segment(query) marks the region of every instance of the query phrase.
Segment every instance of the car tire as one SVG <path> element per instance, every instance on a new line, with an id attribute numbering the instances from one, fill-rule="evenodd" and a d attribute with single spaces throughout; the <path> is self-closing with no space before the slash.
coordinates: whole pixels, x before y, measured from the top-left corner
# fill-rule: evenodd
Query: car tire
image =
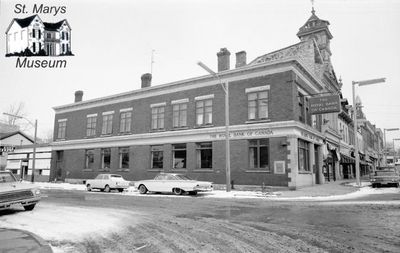
<path id="1" fill-rule="evenodd" d="M 175 195 L 182 195 L 184 192 L 182 189 L 178 188 L 173 188 L 172 191 Z"/>
<path id="2" fill-rule="evenodd" d="M 139 186 L 138 189 L 140 194 L 146 194 L 148 190 L 145 185 L 144 186 L 143 184 Z"/>
<path id="3" fill-rule="evenodd" d="M 88 183 L 86 187 L 87 191 L 92 191 L 92 188 L 90 184 L 89 185 Z"/>
<path id="4" fill-rule="evenodd" d="M 372 188 L 376 188 L 376 185 L 374 184 L 372 184 Z"/>
<path id="5" fill-rule="evenodd" d="M 125 190 L 122 188 L 118 189 L 119 192 L 121 193 Z"/>
<path id="6" fill-rule="evenodd" d="M 108 186 L 110 185 L 106 185 L 104 188 L 104 192 L 110 192 L 111 190 L 112 189 Z"/>
<path id="7" fill-rule="evenodd" d="M 32 211 L 34 208 L 36 204 L 37 203 L 23 206 L 26 211 Z"/>
<path id="8" fill-rule="evenodd" d="M 196 191 L 191 191 L 190 190 L 189 195 L 197 195 L 198 192 Z"/>

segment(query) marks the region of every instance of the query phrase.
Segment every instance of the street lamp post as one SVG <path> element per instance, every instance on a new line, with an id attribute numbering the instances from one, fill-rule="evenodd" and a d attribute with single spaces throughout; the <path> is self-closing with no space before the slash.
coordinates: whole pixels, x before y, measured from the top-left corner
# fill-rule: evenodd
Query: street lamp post
<path id="1" fill-rule="evenodd" d="M 224 91 L 225 95 L 225 141 L 226 149 L 225 147 L 226 153 L 226 185 L 226 191 L 230 193 L 231 187 L 230 164 L 230 146 L 229 125 L 229 85 L 227 81 L 224 86 L 221 79 L 219 75 L 203 63 L 199 61 L 197 64 L 218 80 L 219 83 Z"/>
<path id="2" fill-rule="evenodd" d="M 384 148 L 385 162 L 385 166 L 387 166 L 387 152 L 388 152 L 386 140 L 386 131 L 396 131 L 400 130 L 399 128 L 387 128 L 389 129 L 384 129 Z"/>
<path id="3" fill-rule="evenodd" d="M 354 141 L 355 151 L 355 162 L 356 178 L 356 182 L 357 186 L 361 186 L 360 176 L 359 157 L 358 139 L 357 136 L 358 131 L 357 116 L 357 107 L 356 102 L 355 87 L 356 85 L 363 86 L 368 85 L 385 82 L 385 78 L 380 78 L 378 79 L 374 79 L 362 81 L 352 81 L 352 87 L 353 107 L 353 114 L 355 142 Z"/>
<path id="4" fill-rule="evenodd" d="M 28 119 L 24 117 L 12 114 L 6 113 L 2 113 L 5 115 L 21 119 L 25 119 L 27 122 L 33 126 L 34 126 L 34 137 L 33 152 L 32 165 L 32 169 L 31 182 L 33 183 L 35 179 L 34 180 L 35 174 L 35 169 L 36 153 L 37 135 L 37 120 L 36 118 L 35 123 L 33 123 Z M 29 165 L 29 162 L 28 163 Z"/>

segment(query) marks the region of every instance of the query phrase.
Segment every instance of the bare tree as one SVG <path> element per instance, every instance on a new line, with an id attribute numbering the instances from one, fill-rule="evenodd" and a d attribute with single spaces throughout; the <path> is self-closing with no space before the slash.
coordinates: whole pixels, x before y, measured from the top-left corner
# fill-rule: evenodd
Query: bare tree
<path id="1" fill-rule="evenodd" d="M 32 128 L 29 123 L 25 120 L 17 117 L 10 116 L 6 116 L 6 123 L 11 126 L 15 126 L 19 128 L 20 130 L 25 131 L 26 131 Z M 28 114 L 27 115 L 25 104 L 24 102 L 18 102 L 20 103 L 15 103 L 10 105 L 6 111 L 6 113 L 13 115 L 15 115 L 21 117 L 26 118 Z"/>

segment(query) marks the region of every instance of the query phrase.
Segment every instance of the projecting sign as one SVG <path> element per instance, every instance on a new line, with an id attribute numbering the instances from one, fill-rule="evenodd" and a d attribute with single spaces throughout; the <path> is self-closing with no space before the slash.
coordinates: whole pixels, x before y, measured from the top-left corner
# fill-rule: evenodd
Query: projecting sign
<path id="1" fill-rule="evenodd" d="M 327 96 L 313 97 L 309 99 L 310 109 L 310 113 L 313 114 L 323 114 L 327 113 L 340 112 L 341 107 L 340 103 L 340 99 L 339 95 L 331 95 Z"/>

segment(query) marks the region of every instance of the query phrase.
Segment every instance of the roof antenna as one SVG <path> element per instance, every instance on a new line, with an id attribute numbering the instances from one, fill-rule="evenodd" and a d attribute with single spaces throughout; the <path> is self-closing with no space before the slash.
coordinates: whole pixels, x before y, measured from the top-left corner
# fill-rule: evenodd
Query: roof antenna
<path id="1" fill-rule="evenodd" d="M 153 49 L 152 48 L 151 59 L 151 72 L 149 73 L 153 74 L 153 65 L 155 61 L 154 60 L 154 54 L 155 50 Z"/>

